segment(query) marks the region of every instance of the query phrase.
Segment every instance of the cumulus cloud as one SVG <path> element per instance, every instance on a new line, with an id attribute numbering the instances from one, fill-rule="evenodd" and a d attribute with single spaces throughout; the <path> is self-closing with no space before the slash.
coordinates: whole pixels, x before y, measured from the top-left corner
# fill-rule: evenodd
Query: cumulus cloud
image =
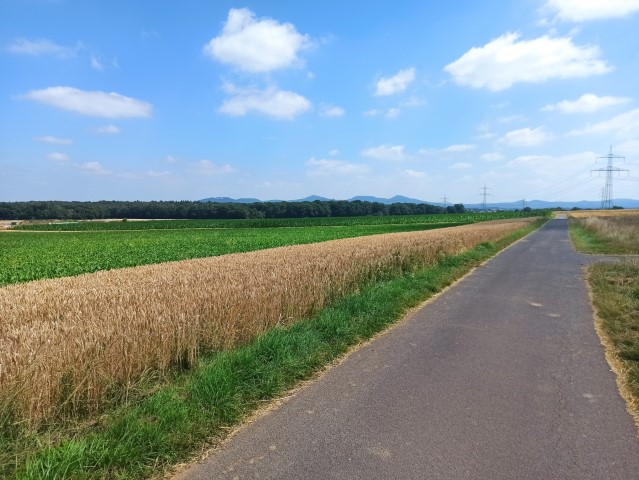
<path id="1" fill-rule="evenodd" d="M 64 153 L 56 152 L 52 152 L 47 155 L 47 159 L 57 163 L 65 163 L 69 161 L 70 159 L 69 155 L 68 155 Z"/>
<path id="2" fill-rule="evenodd" d="M 340 151 L 337 149 L 333 149 L 328 152 L 328 153 L 330 156 L 334 156 L 339 155 Z"/>
<path id="3" fill-rule="evenodd" d="M 236 171 L 231 165 L 227 164 L 218 165 L 218 164 L 212 161 L 208 160 L 201 160 L 197 162 L 192 162 L 189 166 L 188 173 L 199 176 L 212 176 L 228 174 L 236 172 Z"/>
<path id="4" fill-rule="evenodd" d="M 50 136 L 44 136 L 36 137 L 36 141 L 43 143 L 61 145 L 69 145 L 73 144 L 73 140 L 69 139 L 61 138 L 48 135 Z"/>
<path id="5" fill-rule="evenodd" d="M 485 88 L 495 92 L 510 88 L 513 84 L 522 82 L 535 83 L 543 82 L 555 78 L 580 78 L 607 73 L 613 69 L 600 58 L 600 49 L 596 46 L 580 46 L 573 43 L 571 38 L 558 38 L 545 35 L 532 40 L 519 40 L 520 33 L 507 33 L 481 47 L 472 48 L 458 59 L 443 69 L 451 75 L 457 84 L 474 88 Z"/>
<path id="6" fill-rule="evenodd" d="M 384 145 L 386 144 L 365 149 L 360 152 L 362 156 L 378 160 L 393 161 L 403 161 L 406 157 L 404 150 L 404 145 Z"/>
<path id="7" fill-rule="evenodd" d="M 340 117 L 345 115 L 345 110 L 341 107 L 328 104 L 323 104 L 320 108 L 320 115 L 326 117 L 330 118 L 335 117 Z"/>
<path id="8" fill-rule="evenodd" d="M 525 147 L 538 146 L 543 144 L 554 137 L 542 126 L 535 128 L 524 128 L 507 132 L 499 141 L 504 144 L 511 146 L 520 146 Z"/>
<path id="9" fill-rule="evenodd" d="M 544 6 L 544 10 L 554 13 L 559 19 L 568 21 L 579 22 L 602 19 L 627 16 L 639 10 L 639 0 L 547 0 Z"/>
<path id="10" fill-rule="evenodd" d="M 309 168 L 308 174 L 311 176 L 318 176 L 345 175 L 363 174 L 369 172 L 369 168 L 365 165 L 352 163 L 340 160 L 332 159 L 321 159 L 311 158 L 305 163 Z"/>
<path id="11" fill-rule="evenodd" d="M 389 77 L 383 77 L 377 81 L 375 95 L 384 96 L 393 95 L 405 91 L 410 84 L 415 80 L 415 67 L 401 70 L 393 76 Z"/>
<path id="12" fill-rule="evenodd" d="M 628 103 L 632 99 L 625 97 L 603 96 L 602 97 L 592 94 L 584 94 L 579 99 L 572 101 L 564 100 L 555 104 L 547 105 L 540 110 L 545 111 L 558 111 L 562 113 L 593 113 L 602 109 L 609 107 Z"/>
<path id="13" fill-rule="evenodd" d="M 50 87 L 42 90 L 34 90 L 20 97 L 77 113 L 82 115 L 107 118 L 123 118 L 150 117 L 152 113 L 152 104 L 115 93 L 108 93 L 100 91 L 85 91 L 70 87 Z"/>
<path id="14" fill-rule="evenodd" d="M 286 68 L 300 64 L 298 53 L 311 45 L 309 37 L 298 32 L 292 23 L 280 23 L 275 20 L 267 18 L 257 19 L 255 15 L 250 9 L 230 9 L 227 20 L 220 35 L 212 39 L 204 48 L 205 53 L 219 62 L 231 65 L 241 70 L 257 73 L 271 71 Z"/>
<path id="15" fill-rule="evenodd" d="M 574 136 L 587 135 L 607 135 L 614 134 L 621 138 L 628 139 L 637 138 L 639 134 L 639 109 L 635 109 L 616 116 L 604 121 L 589 125 L 581 129 L 572 130 L 569 134 Z"/>
<path id="16" fill-rule="evenodd" d="M 41 56 L 50 56 L 60 58 L 67 58 L 75 55 L 77 51 L 77 48 L 71 48 L 60 45 L 48 39 L 38 39 L 32 40 L 24 38 L 20 38 L 13 41 L 6 49 L 7 52 L 18 55 Z"/>
<path id="17" fill-rule="evenodd" d="M 263 90 L 255 89 L 245 89 L 236 87 L 230 84 L 226 84 L 225 91 L 232 96 L 224 101 L 219 110 L 222 113 L 232 116 L 243 116 L 251 112 L 255 112 L 278 119 L 286 119 L 290 120 L 307 111 L 311 108 L 311 102 L 304 97 L 296 93 L 284 90 L 280 90 L 275 87 L 269 87 Z"/>

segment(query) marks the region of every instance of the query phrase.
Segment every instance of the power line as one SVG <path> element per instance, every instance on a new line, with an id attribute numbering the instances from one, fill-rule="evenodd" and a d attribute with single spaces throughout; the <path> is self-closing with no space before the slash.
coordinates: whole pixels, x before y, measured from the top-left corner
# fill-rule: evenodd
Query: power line
<path id="1" fill-rule="evenodd" d="M 445 209 L 448 205 L 448 199 L 446 195 L 444 195 L 444 197 L 440 200 L 443 200 L 444 206 Z"/>
<path id="2" fill-rule="evenodd" d="M 591 172 L 606 172 L 606 181 L 601 193 L 601 197 L 602 201 L 601 206 L 602 209 L 611 209 L 613 206 L 613 172 L 621 173 L 622 172 L 627 172 L 629 176 L 629 170 L 619 168 L 614 166 L 614 159 L 623 159 L 625 163 L 625 157 L 612 154 L 612 146 L 610 146 L 609 155 L 596 157 L 597 160 L 602 159 L 607 159 L 607 164 L 606 168 L 603 168 L 591 170 Z"/>

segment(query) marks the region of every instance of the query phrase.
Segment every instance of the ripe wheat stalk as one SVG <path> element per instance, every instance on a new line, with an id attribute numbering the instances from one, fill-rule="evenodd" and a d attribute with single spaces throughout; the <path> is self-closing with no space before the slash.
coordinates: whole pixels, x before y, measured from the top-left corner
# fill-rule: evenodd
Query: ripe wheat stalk
<path id="1" fill-rule="evenodd" d="M 353 291 L 367 282 L 433 264 L 442 256 L 457 254 L 484 242 L 493 241 L 524 226 L 530 219 L 500 221 L 418 232 L 388 234 L 272 249 L 254 252 L 144 266 L 34 282 L 0 288 L 0 411 L 11 409 L 14 417 L 33 426 L 59 415 L 61 411 L 94 412 L 101 410 L 114 387 L 127 388 L 136 383 L 146 371 L 166 371 L 177 363 L 194 363 L 202 352 L 211 352 L 242 344 L 278 324 L 309 316 L 336 298 Z"/>

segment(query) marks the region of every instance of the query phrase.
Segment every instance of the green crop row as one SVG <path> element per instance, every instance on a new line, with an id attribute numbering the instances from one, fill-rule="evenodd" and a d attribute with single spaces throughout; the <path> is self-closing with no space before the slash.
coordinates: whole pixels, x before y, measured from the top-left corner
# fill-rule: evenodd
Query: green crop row
<path id="1" fill-rule="evenodd" d="M 457 225 L 440 223 L 425 225 L 364 225 L 337 228 L 297 227 L 286 228 L 196 229 L 185 230 L 109 231 L 56 233 L 20 232 L 0 233 L 0 286 L 40 279 L 62 277 L 111 269 L 264 249 L 280 246 L 320 242 L 335 239 L 387 233 L 421 230 Z"/>
<path id="2" fill-rule="evenodd" d="M 246 219 L 172 220 L 130 221 L 87 221 L 56 223 L 52 222 L 23 225 L 14 228 L 21 230 L 54 231 L 88 231 L 111 230 L 145 230 L 202 229 L 223 228 L 227 229 L 252 228 L 309 227 L 376 225 L 408 225 L 453 223 L 457 224 L 474 223 L 479 221 L 539 216 L 539 212 L 524 212 L 505 211 L 501 212 L 423 215 L 337 217 L 293 218 L 271 219 Z"/>

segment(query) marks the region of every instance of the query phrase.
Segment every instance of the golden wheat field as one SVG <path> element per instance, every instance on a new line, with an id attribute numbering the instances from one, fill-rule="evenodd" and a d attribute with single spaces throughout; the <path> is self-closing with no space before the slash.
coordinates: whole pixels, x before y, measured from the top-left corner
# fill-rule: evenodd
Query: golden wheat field
<path id="1" fill-rule="evenodd" d="M 11 408 L 18 417 L 34 425 L 55 415 L 62 405 L 91 412 L 99 410 L 114 385 L 124 388 L 134 385 L 144 372 L 168 369 L 177 362 L 194 362 L 202 352 L 216 351 L 249 341 L 256 335 L 284 322 L 310 315 L 337 297 L 353 291 L 366 282 L 434 263 L 440 256 L 459 253 L 482 242 L 493 241 L 530 223 L 532 218 L 490 222 L 435 230 L 364 237 L 123 269 L 0 287 L 0 408 Z"/>

